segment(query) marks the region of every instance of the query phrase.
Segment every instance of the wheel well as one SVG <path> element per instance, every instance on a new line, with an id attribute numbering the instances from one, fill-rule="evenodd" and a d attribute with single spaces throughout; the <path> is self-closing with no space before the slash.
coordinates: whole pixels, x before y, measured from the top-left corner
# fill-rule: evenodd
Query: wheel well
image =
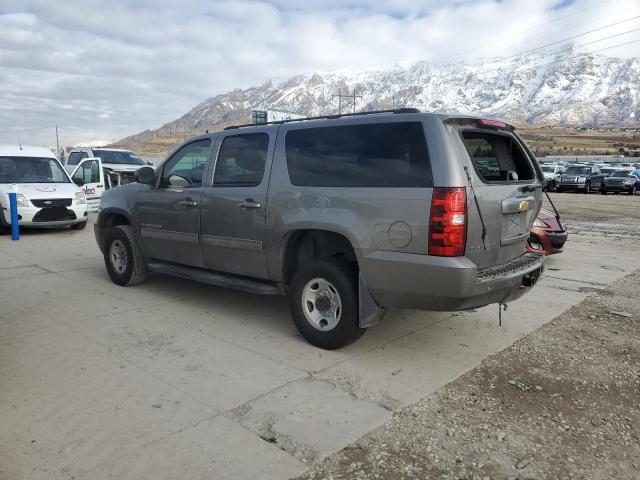
<path id="1" fill-rule="evenodd" d="M 283 282 L 285 286 L 289 285 L 294 274 L 300 266 L 305 264 L 315 259 L 337 257 L 349 262 L 357 263 L 357 258 L 353 247 L 348 239 L 344 236 L 334 232 L 319 230 L 302 230 L 291 234 L 286 243 L 283 264 Z"/>
<path id="2" fill-rule="evenodd" d="M 131 225 L 128 219 L 125 215 L 117 213 L 108 213 L 105 215 L 101 215 L 99 222 L 100 222 L 100 248 L 102 249 L 103 245 L 104 233 L 108 228 L 120 225 Z"/>

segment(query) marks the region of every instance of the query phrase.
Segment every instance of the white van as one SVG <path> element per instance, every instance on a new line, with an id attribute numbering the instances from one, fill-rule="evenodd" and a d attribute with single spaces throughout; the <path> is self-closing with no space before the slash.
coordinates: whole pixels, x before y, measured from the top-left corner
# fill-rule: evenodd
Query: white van
<path id="1" fill-rule="evenodd" d="M 102 169 L 98 159 L 91 159 L 81 162 L 70 176 L 49 149 L 38 147 L 7 145 L 0 145 L 0 229 L 6 230 L 10 224 L 9 193 L 16 191 L 19 225 L 36 227 L 47 226 L 69 226 L 77 231 L 85 228 L 88 217 L 87 199 L 83 187 L 86 187 L 85 178 L 93 179 L 86 173 Z"/>

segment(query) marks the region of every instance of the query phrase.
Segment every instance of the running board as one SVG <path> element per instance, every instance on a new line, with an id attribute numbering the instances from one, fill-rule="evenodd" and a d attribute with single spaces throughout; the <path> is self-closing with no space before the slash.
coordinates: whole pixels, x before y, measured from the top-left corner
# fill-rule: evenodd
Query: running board
<path id="1" fill-rule="evenodd" d="M 152 261 L 147 264 L 147 269 L 152 272 L 188 279 L 217 286 L 229 288 L 250 293 L 266 295 L 280 295 L 284 294 L 282 287 L 278 284 L 271 282 L 258 280 L 240 276 L 218 272 L 214 272 L 198 268 L 157 261 Z"/>

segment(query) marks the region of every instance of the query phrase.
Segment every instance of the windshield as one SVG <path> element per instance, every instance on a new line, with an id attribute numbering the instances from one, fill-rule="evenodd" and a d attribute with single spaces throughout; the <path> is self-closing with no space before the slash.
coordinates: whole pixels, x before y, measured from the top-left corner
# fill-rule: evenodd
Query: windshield
<path id="1" fill-rule="evenodd" d="M 614 177 L 627 178 L 631 177 L 632 178 L 636 178 L 636 176 L 628 171 L 616 171 L 612 173 L 611 173 L 610 177 Z"/>
<path id="2" fill-rule="evenodd" d="M 555 167 L 543 166 L 542 169 L 543 172 L 552 173 L 554 173 L 555 169 Z"/>
<path id="3" fill-rule="evenodd" d="M 56 159 L 43 157 L 8 157 L 0 156 L 0 184 L 23 183 L 70 183 L 70 180 Z"/>
<path id="4" fill-rule="evenodd" d="M 614 168 L 604 168 L 600 170 L 603 175 L 608 175 L 617 172 L 618 170 Z"/>
<path id="5" fill-rule="evenodd" d="M 103 163 L 122 164 L 145 165 L 145 162 L 138 156 L 131 152 L 124 151 L 120 151 L 104 150 L 94 149 L 93 151 L 95 157 L 99 157 Z"/>
<path id="6" fill-rule="evenodd" d="M 565 174 L 583 175 L 587 175 L 591 173 L 591 169 L 588 167 L 569 167 L 565 172 Z"/>

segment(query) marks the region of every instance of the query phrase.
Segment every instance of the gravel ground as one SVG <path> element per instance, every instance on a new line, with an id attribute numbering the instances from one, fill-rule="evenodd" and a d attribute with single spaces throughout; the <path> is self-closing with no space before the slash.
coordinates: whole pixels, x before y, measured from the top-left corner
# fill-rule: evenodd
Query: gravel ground
<path id="1" fill-rule="evenodd" d="M 435 394 L 398 412 L 391 421 L 343 450 L 316 465 L 312 471 L 300 478 L 308 479 L 343 478 L 384 479 L 425 478 L 432 479 L 640 479 L 640 272 L 636 272 L 576 306 L 532 334 L 483 362 L 479 367 L 458 378 Z"/>
<path id="2" fill-rule="evenodd" d="M 638 271 L 585 300 L 533 333 L 486 360 L 482 364 L 416 404 L 399 410 L 389 422 L 342 450 L 316 464 L 300 479 L 467 479 L 471 480 L 518 479 L 640 479 L 640 275 Z M 624 197 L 608 198 L 605 206 L 600 195 L 555 194 L 552 198 L 569 224 L 571 233 L 587 236 L 605 234 L 637 239 L 639 234 L 640 198 Z"/>

